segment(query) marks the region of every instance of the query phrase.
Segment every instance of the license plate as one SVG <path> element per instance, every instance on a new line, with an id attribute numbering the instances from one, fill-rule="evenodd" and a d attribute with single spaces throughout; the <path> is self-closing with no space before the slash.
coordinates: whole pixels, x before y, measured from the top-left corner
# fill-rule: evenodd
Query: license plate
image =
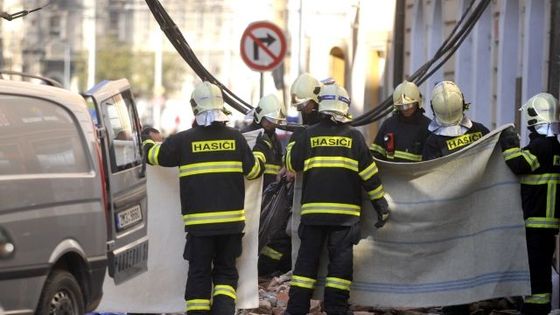
<path id="1" fill-rule="evenodd" d="M 122 211 L 117 213 L 117 228 L 120 230 L 135 224 L 140 221 L 142 220 L 142 214 L 141 209 L 139 205 L 138 205 Z"/>

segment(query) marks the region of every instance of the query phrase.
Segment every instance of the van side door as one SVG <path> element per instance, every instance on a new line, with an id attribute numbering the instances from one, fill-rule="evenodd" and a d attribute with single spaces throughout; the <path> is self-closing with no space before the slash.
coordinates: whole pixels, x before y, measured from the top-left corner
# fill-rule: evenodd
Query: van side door
<path id="1" fill-rule="evenodd" d="M 120 80 L 101 82 L 87 92 L 86 96 L 101 145 L 103 158 L 107 198 L 108 203 L 106 207 L 107 219 L 107 240 L 109 274 L 117 284 L 129 279 L 147 270 L 148 245 L 147 226 L 147 191 L 143 160 L 143 153 L 140 133 L 141 127 L 137 111 L 129 83 L 125 78 Z"/>

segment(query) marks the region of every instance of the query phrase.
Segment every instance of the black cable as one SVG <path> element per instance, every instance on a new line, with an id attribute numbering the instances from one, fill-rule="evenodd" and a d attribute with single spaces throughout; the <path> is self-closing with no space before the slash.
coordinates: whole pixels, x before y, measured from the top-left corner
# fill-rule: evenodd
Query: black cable
<path id="1" fill-rule="evenodd" d="M 436 52 L 433 58 L 420 67 L 409 79 L 419 85 L 422 83 L 436 71 L 443 66 L 459 47 L 468 36 L 470 32 L 482 14 L 490 4 L 490 0 L 481 0 L 480 2 L 470 15 L 468 14 L 471 10 L 476 0 L 472 0 L 469 4 L 462 16 L 449 35 Z M 354 126 L 360 126 L 368 124 L 380 119 L 393 110 L 388 110 L 392 104 L 392 97 L 389 97 L 376 107 L 358 117 L 350 124 Z M 443 56 L 443 59 L 432 70 L 428 71 L 433 64 Z M 457 32 L 460 26 L 461 30 Z"/>

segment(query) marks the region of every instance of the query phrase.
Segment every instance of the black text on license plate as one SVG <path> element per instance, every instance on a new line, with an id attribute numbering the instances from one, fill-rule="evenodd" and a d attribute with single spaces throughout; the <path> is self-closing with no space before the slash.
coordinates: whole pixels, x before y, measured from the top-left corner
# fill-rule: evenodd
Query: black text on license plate
<path id="1" fill-rule="evenodd" d="M 140 206 L 135 206 L 122 211 L 117 213 L 117 228 L 120 230 L 132 225 L 142 220 L 142 215 Z"/>

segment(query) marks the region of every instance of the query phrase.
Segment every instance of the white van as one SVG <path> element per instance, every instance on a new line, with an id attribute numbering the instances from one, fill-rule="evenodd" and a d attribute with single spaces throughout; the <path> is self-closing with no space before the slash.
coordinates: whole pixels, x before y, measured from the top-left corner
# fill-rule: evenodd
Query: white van
<path id="1" fill-rule="evenodd" d="M 104 277 L 107 272 L 118 284 L 146 270 L 148 253 L 146 181 L 140 135 L 140 123 L 128 81 L 124 79 L 116 81 L 104 81 L 94 87 L 83 96 L 52 85 L 0 79 L 0 309 L 5 314 L 83 314 L 96 308 L 101 298 Z"/>

